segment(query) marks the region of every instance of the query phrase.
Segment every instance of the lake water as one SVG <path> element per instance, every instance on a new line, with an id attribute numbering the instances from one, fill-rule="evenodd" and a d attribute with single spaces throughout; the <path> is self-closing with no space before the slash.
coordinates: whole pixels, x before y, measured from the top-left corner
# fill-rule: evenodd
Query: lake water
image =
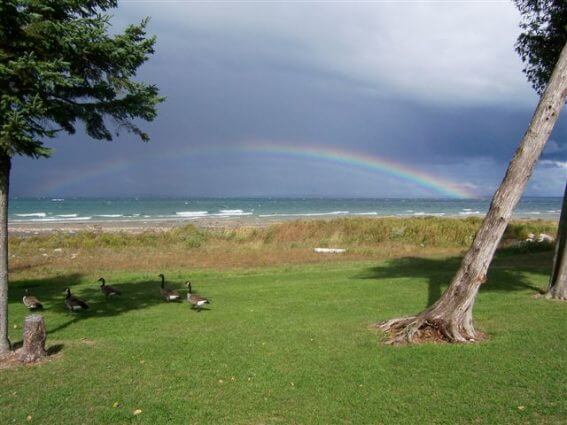
<path id="1" fill-rule="evenodd" d="M 460 217 L 484 215 L 489 207 L 489 199 L 350 199 L 280 198 L 222 198 L 218 199 L 160 198 L 83 199 L 79 198 L 18 198 L 10 200 L 9 221 L 14 222 L 56 222 L 158 220 L 196 220 L 200 218 L 229 218 L 251 216 L 257 218 L 289 218 L 357 216 L 456 216 Z M 515 211 L 515 218 L 529 218 L 558 219 L 562 201 L 560 197 L 523 198 Z"/>

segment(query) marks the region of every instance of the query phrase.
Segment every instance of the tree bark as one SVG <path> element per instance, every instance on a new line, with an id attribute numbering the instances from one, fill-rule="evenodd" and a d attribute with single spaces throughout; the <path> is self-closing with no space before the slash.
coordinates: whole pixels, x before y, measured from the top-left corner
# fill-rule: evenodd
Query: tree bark
<path id="1" fill-rule="evenodd" d="M 515 207 L 521 197 L 528 180 L 557 120 L 567 95 L 567 43 L 562 51 L 546 89 L 542 95 L 528 128 L 521 141 L 519 147 L 509 165 L 505 177 L 494 195 L 488 212 L 469 250 L 462 261 L 461 265 L 448 288 L 437 302 L 417 316 L 394 319 L 381 323 L 377 326 L 386 332 L 390 343 L 404 343 L 417 342 L 430 339 L 441 339 L 450 342 L 462 342 L 479 340 L 483 336 L 475 330 L 472 313 L 474 302 L 480 286 L 486 279 L 487 270 Z"/>
<path id="2" fill-rule="evenodd" d="M 554 260 L 550 280 L 548 291 L 546 294 L 546 298 L 558 299 L 563 300 L 567 300 L 567 251 L 566 247 L 567 237 L 567 182 L 566 185 L 558 228 L 556 240 Z"/>
<path id="3" fill-rule="evenodd" d="M 0 356 L 7 354 L 10 350 L 10 343 L 8 339 L 8 213 L 9 191 L 9 183 L 11 164 L 11 157 L 5 152 L 1 151 L 0 154 Z"/>
<path id="4" fill-rule="evenodd" d="M 24 363 L 29 363 L 38 361 L 47 356 L 47 353 L 45 348 L 46 332 L 44 318 L 40 315 L 30 315 L 25 318 L 23 336 L 23 346 L 18 355 L 19 360 Z"/>

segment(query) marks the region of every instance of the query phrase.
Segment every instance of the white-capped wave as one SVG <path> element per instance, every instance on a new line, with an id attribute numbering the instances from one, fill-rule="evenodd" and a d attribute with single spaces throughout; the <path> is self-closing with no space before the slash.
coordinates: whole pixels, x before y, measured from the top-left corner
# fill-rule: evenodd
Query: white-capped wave
<path id="1" fill-rule="evenodd" d="M 378 212 L 372 211 L 374 212 L 362 212 L 354 213 L 351 215 L 366 216 L 373 216 L 378 215 Z"/>
<path id="2" fill-rule="evenodd" d="M 90 217 L 73 217 L 65 218 L 57 217 L 41 218 L 37 218 L 29 220 L 25 220 L 27 221 L 36 222 L 57 222 L 78 221 L 85 221 L 90 220 L 93 218 L 89 216 Z M 22 220 L 16 220 L 19 221 L 24 221 Z"/>
<path id="3" fill-rule="evenodd" d="M 62 202 L 65 200 L 62 198 L 54 198 L 50 200 L 53 202 Z"/>
<path id="4" fill-rule="evenodd" d="M 96 217 L 113 218 L 117 218 L 125 216 L 121 214 L 100 214 L 95 216 L 98 216 Z"/>
<path id="5" fill-rule="evenodd" d="M 78 214 L 60 214 L 58 215 L 57 216 L 57 217 L 66 218 L 71 218 L 78 217 Z"/>
<path id="6" fill-rule="evenodd" d="M 23 217 L 46 217 L 47 214 L 44 212 L 38 212 L 34 213 L 31 213 L 15 214 L 16 216 Z"/>
<path id="7" fill-rule="evenodd" d="M 470 215 L 474 215 L 481 214 L 480 211 L 475 211 L 469 210 L 467 211 L 463 211 L 459 212 L 459 215 L 465 215 L 463 216 Z"/>
<path id="8" fill-rule="evenodd" d="M 327 212 L 305 213 L 282 213 L 266 214 L 262 214 L 258 216 L 261 217 L 291 217 L 296 216 L 300 217 L 313 216 L 317 216 L 340 215 L 345 215 L 351 213 L 348 211 L 335 211 L 333 212 Z"/>
<path id="9" fill-rule="evenodd" d="M 219 213 L 214 214 L 214 216 L 221 217 L 242 216 L 248 216 L 253 214 L 253 212 L 246 212 L 240 209 L 235 209 L 231 210 L 220 210 Z"/>
<path id="10" fill-rule="evenodd" d="M 208 215 L 208 211 L 181 211 L 174 214 L 179 217 L 202 217 Z"/>
<path id="11" fill-rule="evenodd" d="M 400 213 L 395 214 L 395 216 L 400 217 L 416 216 L 417 217 L 442 217 L 446 215 L 446 213 L 442 212 L 426 212 L 421 211 L 417 212 L 413 212 L 412 214 Z"/>
<path id="12" fill-rule="evenodd" d="M 524 214 L 535 215 L 539 215 L 542 213 L 539 211 L 530 211 L 532 212 L 527 212 Z"/>

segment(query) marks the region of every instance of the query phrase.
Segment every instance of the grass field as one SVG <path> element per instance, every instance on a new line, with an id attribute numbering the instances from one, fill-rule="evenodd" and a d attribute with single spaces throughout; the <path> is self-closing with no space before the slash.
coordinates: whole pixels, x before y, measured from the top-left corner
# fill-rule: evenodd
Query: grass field
<path id="1" fill-rule="evenodd" d="M 40 365 L 0 370 L 0 424 L 25 423 L 30 415 L 32 423 L 121 423 L 270 424 L 285 423 L 356 424 L 565 423 L 567 412 L 567 356 L 566 305 L 532 298 L 546 284 L 552 251 L 527 252 L 512 250 L 499 254 L 477 300 L 475 315 L 478 327 L 489 334 L 490 340 L 476 345 L 429 345 L 397 347 L 379 345 L 379 334 L 367 327 L 376 321 L 419 311 L 438 297 L 458 265 L 458 258 L 437 256 L 390 259 L 386 261 L 355 261 L 241 269 L 176 269 L 165 274 L 169 281 L 181 288 L 183 280 L 191 278 L 196 292 L 214 299 L 209 311 L 191 312 L 186 303 L 164 303 L 159 299 L 157 271 L 149 266 L 139 271 L 115 270 L 105 275 L 109 283 L 123 289 L 124 296 L 105 302 L 95 282 L 100 273 L 89 270 L 41 267 L 31 270 L 25 267 L 12 273 L 10 310 L 11 340 L 19 341 L 25 310 L 20 301 L 24 288 L 29 288 L 44 301 L 51 360 Z M 72 315 L 64 310 L 62 290 L 67 286 L 91 303 L 90 311 Z"/>

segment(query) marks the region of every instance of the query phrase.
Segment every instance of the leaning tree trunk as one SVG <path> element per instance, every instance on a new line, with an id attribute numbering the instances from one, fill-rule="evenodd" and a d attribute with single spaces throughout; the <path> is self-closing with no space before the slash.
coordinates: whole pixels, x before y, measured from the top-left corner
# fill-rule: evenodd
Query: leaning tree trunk
<path id="1" fill-rule="evenodd" d="M 567 237 L 567 182 L 566 185 L 561 213 L 556 240 L 554 260 L 550 280 L 548 291 L 545 297 L 556 299 L 567 300 L 567 251 L 566 247 Z"/>
<path id="2" fill-rule="evenodd" d="M 11 163 L 11 159 L 9 155 L 4 152 L 0 152 L 0 357 L 10 351 L 10 344 L 8 338 L 8 204 L 9 182 Z"/>
<path id="3" fill-rule="evenodd" d="M 480 286 L 486 279 L 486 273 L 515 206 L 520 199 L 526 184 L 563 107 L 567 93 L 567 43 L 562 51 L 546 89 L 541 98 L 528 128 L 521 141 L 520 145 L 508 167 L 505 177 L 494 195 L 488 212 L 469 250 L 462 261 L 461 265 L 448 288 L 437 302 L 417 316 L 393 319 L 379 324 L 378 327 L 386 332 L 391 343 L 416 342 L 433 337 L 443 339 L 450 342 L 461 342 L 478 340 L 482 336 L 474 329 L 472 313 L 473 305 Z"/>

